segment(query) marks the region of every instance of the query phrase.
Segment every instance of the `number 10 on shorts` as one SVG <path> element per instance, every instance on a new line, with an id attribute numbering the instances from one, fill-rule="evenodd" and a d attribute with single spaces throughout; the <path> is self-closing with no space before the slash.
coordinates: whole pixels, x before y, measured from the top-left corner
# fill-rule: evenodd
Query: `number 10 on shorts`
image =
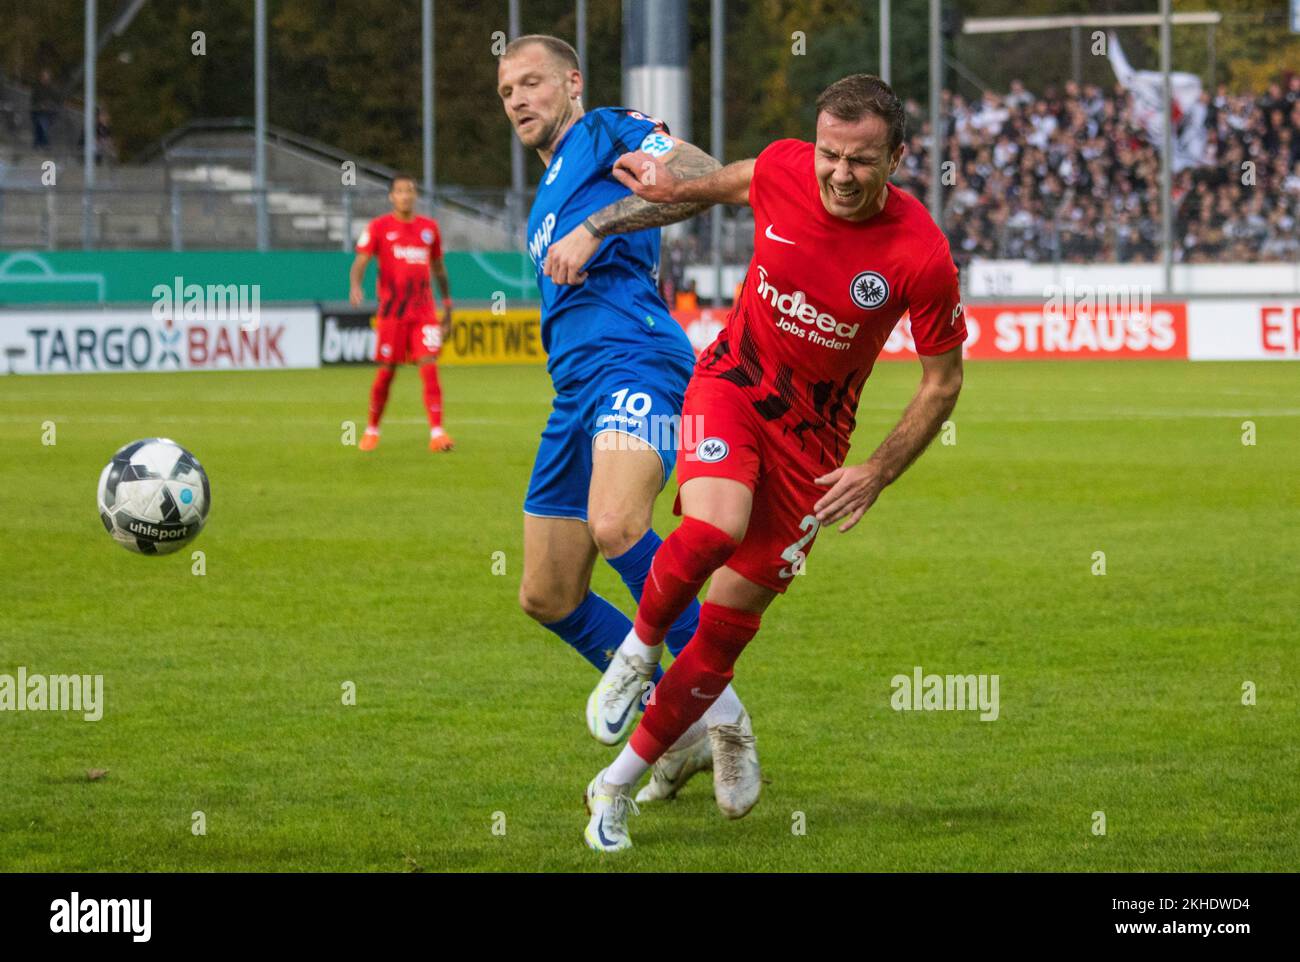
<path id="1" fill-rule="evenodd" d="M 624 411 L 632 417 L 641 418 L 648 414 L 652 406 L 652 400 L 648 394 L 644 392 L 629 393 L 630 389 L 624 388 L 612 393 L 613 405 L 613 411 Z"/>

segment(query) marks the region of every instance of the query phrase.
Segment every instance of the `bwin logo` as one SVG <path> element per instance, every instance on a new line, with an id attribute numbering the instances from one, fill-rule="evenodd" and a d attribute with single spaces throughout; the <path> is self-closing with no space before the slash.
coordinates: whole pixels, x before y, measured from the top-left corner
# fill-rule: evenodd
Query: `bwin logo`
<path id="1" fill-rule="evenodd" d="M 706 463 L 715 463 L 725 459 L 729 452 L 729 447 L 723 439 L 715 437 L 711 437 L 702 440 L 697 448 L 696 453 L 699 460 Z"/>

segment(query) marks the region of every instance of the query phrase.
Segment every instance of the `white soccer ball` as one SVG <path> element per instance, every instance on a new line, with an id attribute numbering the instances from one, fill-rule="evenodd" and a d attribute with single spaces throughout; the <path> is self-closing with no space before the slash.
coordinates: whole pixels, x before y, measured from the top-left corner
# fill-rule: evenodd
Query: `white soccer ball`
<path id="1" fill-rule="evenodd" d="M 123 547 L 144 554 L 163 554 L 175 551 L 195 537 L 203 528 L 210 509 L 210 487 L 206 472 L 190 452 L 168 438 L 151 438 L 132 442 L 119 450 L 101 473 L 98 486 L 98 505 L 101 519 L 108 533 Z"/>

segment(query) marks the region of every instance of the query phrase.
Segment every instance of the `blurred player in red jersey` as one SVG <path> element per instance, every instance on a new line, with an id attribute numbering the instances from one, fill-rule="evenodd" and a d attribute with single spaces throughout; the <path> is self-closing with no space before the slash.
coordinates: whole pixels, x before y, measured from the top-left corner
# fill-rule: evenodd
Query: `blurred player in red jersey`
<path id="1" fill-rule="evenodd" d="M 696 179 L 679 180 L 656 159 L 639 151 L 621 156 L 614 175 L 642 198 L 665 205 L 704 202 L 750 205 L 755 218 L 754 255 L 739 299 L 721 333 L 699 359 L 685 397 L 681 423 L 701 422 L 701 437 L 684 438 L 678 461 L 680 525 L 656 552 L 633 627 L 588 702 L 588 725 L 598 739 L 600 718 L 641 695 L 662 653 L 664 630 L 709 580 L 698 630 L 658 683 L 643 718 L 613 765 L 597 774 L 586 790 L 592 816 L 584 835 L 589 846 L 606 852 L 627 848 L 631 786 L 731 682 L 735 661 L 758 630 L 763 611 L 800 573 L 820 526 L 841 521 L 840 532 L 853 528 L 882 492 L 922 453 L 954 408 L 962 382 L 962 344 L 966 338 L 957 274 L 945 236 L 918 200 L 887 183 L 903 156 L 904 112 L 898 97 L 880 78 L 862 74 L 844 78 L 825 90 L 817 100 L 816 141 L 778 140 L 757 156 Z M 918 390 L 894 428 L 864 463 L 845 466 L 860 393 L 888 336 L 906 312 L 922 370 Z"/>
<path id="2" fill-rule="evenodd" d="M 357 254 L 350 271 L 350 302 L 355 306 L 363 301 L 362 278 L 371 256 L 379 256 L 376 361 L 380 366 L 372 386 L 368 423 L 359 445 L 362 451 L 374 450 L 379 441 L 381 420 L 398 363 L 414 363 L 420 365 L 424 402 L 431 428 L 430 451 L 451 451 L 454 442 L 442 427 L 442 399 L 436 363 L 442 344 L 451 332 L 452 302 L 437 221 L 414 213 L 417 194 L 414 178 L 398 174 L 391 182 L 389 196 L 394 211 L 371 221 L 356 243 Z M 440 325 L 435 315 L 430 277 L 437 280 L 443 313 Z"/>

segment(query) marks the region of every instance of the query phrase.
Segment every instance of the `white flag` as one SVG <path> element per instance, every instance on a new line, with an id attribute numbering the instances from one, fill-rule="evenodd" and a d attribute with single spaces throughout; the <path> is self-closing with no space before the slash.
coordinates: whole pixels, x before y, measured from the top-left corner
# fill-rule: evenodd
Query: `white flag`
<path id="1" fill-rule="evenodd" d="M 1172 168 L 1175 173 L 1187 168 L 1204 165 L 1207 140 L 1205 105 L 1201 102 L 1202 84 L 1198 75 L 1182 72 L 1171 72 L 1172 113 L 1174 126 Z M 1163 144 L 1163 75 L 1158 71 L 1137 71 L 1130 65 L 1122 50 L 1117 36 L 1113 33 L 1108 36 L 1110 62 L 1119 83 L 1130 95 L 1134 118 L 1146 133 L 1150 142 L 1160 151 Z"/>

